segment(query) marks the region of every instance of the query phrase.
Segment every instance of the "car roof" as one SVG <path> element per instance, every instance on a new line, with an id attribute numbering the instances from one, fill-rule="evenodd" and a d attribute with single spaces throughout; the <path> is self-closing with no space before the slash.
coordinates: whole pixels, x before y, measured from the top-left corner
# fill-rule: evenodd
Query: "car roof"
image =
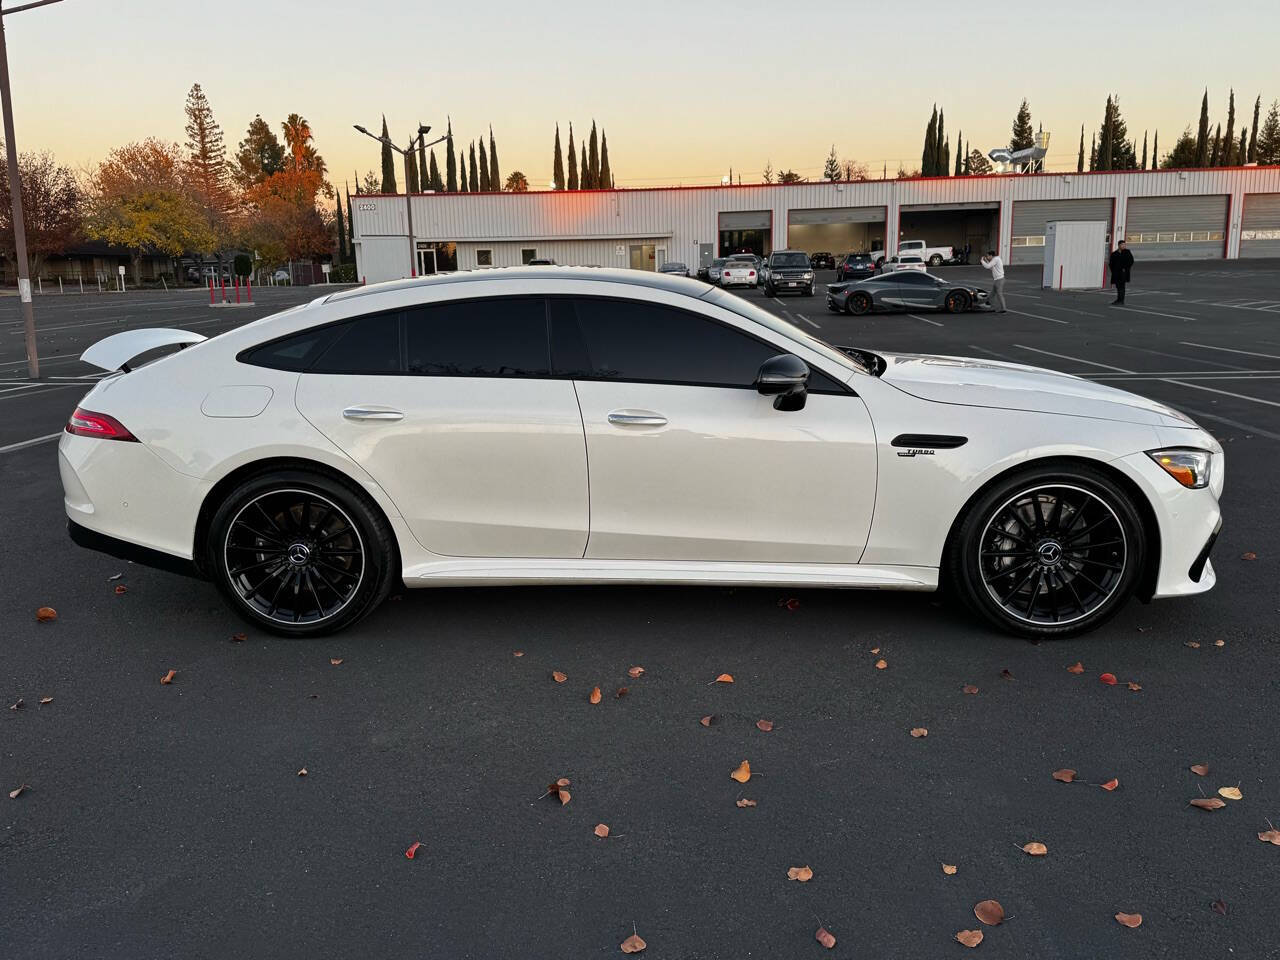
<path id="1" fill-rule="evenodd" d="M 496 284 L 511 280 L 526 281 L 534 278 L 544 280 L 587 280 L 625 284 L 700 297 L 706 293 L 708 286 L 704 282 L 684 277 L 674 277 L 656 272 L 615 268 L 549 266 L 494 267 L 476 271 L 462 271 L 417 278 L 396 280 L 351 288 L 317 299 L 325 303 L 339 302 L 386 293 L 462 283 Z"/>

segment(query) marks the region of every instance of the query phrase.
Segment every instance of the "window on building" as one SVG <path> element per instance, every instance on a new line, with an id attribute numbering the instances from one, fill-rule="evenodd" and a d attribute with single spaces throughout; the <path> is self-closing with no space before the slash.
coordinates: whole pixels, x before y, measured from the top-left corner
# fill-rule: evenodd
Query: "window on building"
<path id="1" fill-rule="evenodd" d="M 536 248 L 521 248 L 521 260 L 522 264 L 527 265 L 533 260 L 537 258 L 537 253 Z"/>
<path id="2" fill-rule="evenodd" d="M 406 312 L 407 336 L 407 369 L 412 374 L 435 376 L 475 377 L 544 377 L 550 374 L 545 301 L 540 297 L 506 297 L 441 303 L 414 308 Z"/>
<path id="3" fill-rule="evenodd" d="M 477 249 L 476 254 L 476 258 L 477 266 L 484 267 L 489 267 L 493 266 L 493 249 Z"/>

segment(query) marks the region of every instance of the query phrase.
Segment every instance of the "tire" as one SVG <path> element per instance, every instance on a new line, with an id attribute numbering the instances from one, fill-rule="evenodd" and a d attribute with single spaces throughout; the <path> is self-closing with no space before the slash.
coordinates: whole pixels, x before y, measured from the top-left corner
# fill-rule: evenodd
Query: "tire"
<path id="1" fill-rule="evenodd" d="M 971 306 L 971 299 L 968 293 L 962 290 L 954 290 L 947 293 L 944 299 L 944 310 L 949 313 L 960 313 L 968 311 Z"/>
<path id="2" fill-rule="evenodd" d="M 814 296 L 815 292 L 815 285 L 811 285 L 805 289 L 805 296 L 810 297 Z"/>
<path id="3" fill-rule="evenodd" d="M 231 607 L 251 623 L 270 632 L 296 638 L 319 636 L 342 630 L 366 616 L 385 599 L 398 575 L 398 553 L 391 529 L 372 501 L 353 485 L 318 472 L 296 469 L 252 475 L 233 490 L 218 506 L 211 520 L 205 553 L 205 567 Z"/>
<path id="4" fill-rule="evenodd" d="M 936 254 L 929 258 L 928 265 L 935 267 L 942 265 L 945 259 L 941 256 Z"/>
<path id="5" fill-rule="evenodd" d="M 871 297 L 864 291 L 859 291 L 850 295 L 846 300 L 846 310 L 850 315 L 859 316 L 868 314 L 871 310 L 873 305 Z"/>
<path id="6" fill-rule="evenodd" d="M 1033 468 L 999 479 L 968 506 L 951 532 L 944 570 L 945 576 L 969 608 L 1001 630 L 1030 639 L 1052 639 L 1073 636 L 1096 628 L 1116 613 L 1133 593 L 1147 561 L 1148 537 L 1132 496 L 1098 469 L 1082 464 Z"/>

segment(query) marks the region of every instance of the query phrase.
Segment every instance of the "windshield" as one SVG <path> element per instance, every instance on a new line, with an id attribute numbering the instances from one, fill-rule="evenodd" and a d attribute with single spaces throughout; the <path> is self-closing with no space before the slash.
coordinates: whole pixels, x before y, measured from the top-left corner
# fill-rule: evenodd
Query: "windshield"
<path id="1" fill-rule="evenodd" d="M 677 271 L 686 269 L 686 264 L 679 262 L 673 262 L 669 261 L 660 269 L 667 270 Z"/>
<path id="2" fill-rule="evenodd" d="M 717 258 L 712 261 L 712 266 L 716 267 L 720 267 L 726 262 L 727 258 Z"/>
<path id="3" fill-rule="evenodd" d="M 841 368 L 853 368 L 863 373 L 870 373 L 867 367 L 853 356 L 812 335 L 743 298 L 718 288 L 713 288 L 703 299 L 753 321 L 780 335 L 799 343 L 829 359 Z"/>
<path id="4" fill-rule="evenodd" d="M 808 257 L 803 253 L 775 253 L 771 259 L 771 266 L 782 267 L 806 267 L 810 266 Z"/>

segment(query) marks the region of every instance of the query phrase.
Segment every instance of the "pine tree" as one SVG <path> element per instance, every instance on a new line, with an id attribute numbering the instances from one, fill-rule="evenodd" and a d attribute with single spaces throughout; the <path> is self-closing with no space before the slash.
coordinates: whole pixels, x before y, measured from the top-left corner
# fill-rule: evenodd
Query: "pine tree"
<path id="1" fill-rule="evenodd" d="M 1280 104 L 1274 100 L 1262 125 L 1257 141 L 1256 162 L 1261 165 L 1271 165 L 1280 164 Z"/>
<path id="2" fill-rule="evenodd" d="M 834 181 L 839 180 L 841 171 L 840 163 L 833 143 L 825 161 L 823 171 L 823 179 L 830 181 Z"/>
<path id="3" fill-rule="evenodd" d="M 766 184 L 773 184 L 775 180 L 774 172 L 771 161 L 767 161 L 766 165 L 762 172 L 762 182 Z"/>
<path id="4" fill-rule="evenodd" d="M 460 167 L 459 172 L 458 193 L 469 193 L 467 179 L 467 170 L 464 153 Z"/>
<path id="5" fill-rule="evenodd" d="M 589 185 L 584 185 L 584 189 L 597 189 L 601 186 L 600 179 L 600 168 L 597 133 L 595 121 L 593 119 L 589 143 L 589 167 L 590 181 Z"/>
<path id="6" fill-rule="evenodd" d="M 1161 164 L 1161 169 L 1182 169 L 1196 167 L 1197 139 L 1188 126 L 1179 137 L 1170 153 Z"/>
<path id="7" fill-rule="evenodd" d="M 429 154 L 429 188 L 434 191 L 443 193 L 444 187 L 433 148 Z"/>
<path id="8" fill-rule="evenodd" d="M 568 153 L 568 190 L 578 190 L 581 186 L 579 178 L 579 174 L 574 142 L 572 125 L 570 122 Z"/>
<path id="9" fill-rule="evenodd" d="M 1257 145 L 1258 141 L 1258 133 L 1260 126 L 1261 119 L 1260 115 L 1261 105 L 1261 97 L 1259 94 L 1255 101 L 1255 105 L 1248 149 L 1247 154 L 1247 162 L 1256 162 L 1258 149 Z"/>
<path id="10" fill-rule="evenodd" d="M 1106 101 L 1104 116 L 1099 136 L 1097 169 L 1105 171 L 1112 169 L 1113 149 L 1112 135 L 1114 122 L 1113 115 L 1113 100 L 1109 94 Z"/>
<path id="11" fill-rule="evenodd" d="M 1077 164 L 1077 173 L 1084 171 L 1085 158 L 1084 145 L 1084 126 L 1082 123 L 1079 144 L 1079 150 Z"/>
<path id="12" fill-rule="evenodd" d="M 1034 135 L 1032 127 L 1031 114 L 1027 100 L 1023 99 L 1012 126 L 1010 145 L 1010 150 L 1017 150 L 1026 149 L 1034 146 Z"/>
<path id="13" fill-rule="evenodd" d="M 992 169 L 991 163 L 987 157 L 982 154 L 979 150 L 973 148 L 966 159 L 966 171 L 972 175 L 985 175 L 991 173 Z"/>
<path id="14" fill-rule="evenodd" d="M 1195 167 L 1206 167 L 1210 148 L 1209 133 L 1208 101 L 1206 88 L 1203 96 L 1198 131 L 1195 143 Z"/>
<path id="15" fill-rule="evenodd" d="M 1222 143 L 1222 148 L 1219 157 L 1219 166 L 1234 166 L 1235 128 L 1235 116 L 1234 93 L 1233 87 L 1229 94 L 1229 103 L 1227 124 Z"/>
<path id="16" fill-rule="evenodd" d="M 419 176 L 417 165 L 416 152 L 411 150 L 405 154 L 406 176 L 406 189 L 408 193 L 416 193 L 420 191 Z"/>
<path id="17" fill-rule="evenodd" d="M 607 142 L 607 136 L 602 126 L 601 131 L 601 147 L 600 170 L 601 188 L 613 189 L 613 177 L 609 160 Z"/>
<path id="18" fill-rule="evenodd" d="M 451 118 L 448 118 L 446 140 L 446 190 L 451 193 L 459 192 L 459 185 L 457 164 L 451 127 Z"/>
<path id="19" fill-rule="evenodd" d="M 397 194 L 397 187 L 393 152 L 389 142 L 390 138 L 384 113 L 382 120 L 381 170 L 382 174 L 381 191 L 388 194 Z"/>
<path id="20" fill-rule="evenodd" d="M 262 182 L 285 167 L 285 151 L 272 129 L 259 114 L 248 125 L 245 138 L 239 142 L 234 160 L 231 166 L 231 176 L 236 185 L 243 189 Z"/>
<path id="21" fill-rule="evenodd" d="M 489 192 L 492 188 L 490 181 L 487 155 L 485 149 L 483 136 L 479 141 L 479 180 L 481 192 Z"/>
<path id="22" fill-rule="evenodd" d="M 469 192 L 479 192 L 480 185 L 477 173 L 476 151 L 474 141 L 472 141 L 469 148 L 469 156 L 468 179 Z"/>
<path id="23" fill-rule="evenodd" d="M 1130 140 L 1128 136 L 1127 125 L 1122 116 L 1118 95 L 1112 95 L 1111 141 L 1111 170 L 1133 170 L 1138 168 L 1138 160 L 1135 142 Z"/>
<path id="24" fill-rule="evenodd" d="M 1144 131 L 1143 145 L 1140 169 L 1145 170 L 1148 168 L 1148 145 L 1147 132 Z"/>
<path id="25" fill-rule="evenodd" d="M 567 184 L 564 171 L 564 164 L 561 147 L 560 134 L 557 121 L 555 132 L 553 163 L 553 189 L 562 191 L 566 189 Z M 569 159 L 572 165 L 572 153 Z"/>
<path id="26" fill-rule="evenodd" d="M 1207 166 L 1212 167 L 1218 166 L 1219 157 L 1222 139 L 1221 126 L 1220 122 L 1217 126 L 1215 134 L 1211 141 L 1210 154 L 1207 162 Z"/>
<path id="27" fill-rule="evenodd" d="M 926 130 L 922 152 L 921 175 L 927 176 L 932 174 L 937 152 L 937 131 L 938 111 L 935 103 Z"/>
<path id="28" fill-rule="evenodd" d="M 496 146 L 491 126 L 490 124 L 489 135 L 489 177 L 491 189 L 496 191 L 501 189 L 502 183 L 500 177 Z"/>
<path id="29" fill-rule="evenodd" d="M 227 218 L 232 204 L 227 182 L 226 149 L 222 129 L 215 119 L 211 108 L 198 82 L 189 91 L 185 106 L 187 143 L 187 172 L 206 220 L 215 237 L 216 246 L 221 247 L 228 234 Z M 27 214 L 38 219 L 39 209 Z"/>
<path id="30" fill-rule="evenodd" d="M 937 130 L 935 136 L 935 154 L 932 165 L 934 176 L 946 176 L 947 170 L 943 159 L 944 155 L 945 115 L 944 110 L 939 110 Z"/>

